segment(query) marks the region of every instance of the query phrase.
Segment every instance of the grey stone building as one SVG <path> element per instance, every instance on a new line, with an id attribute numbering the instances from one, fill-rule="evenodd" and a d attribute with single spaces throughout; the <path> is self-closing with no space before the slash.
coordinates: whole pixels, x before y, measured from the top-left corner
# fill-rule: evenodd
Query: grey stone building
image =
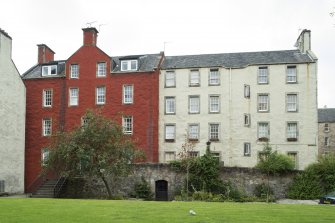
<path id="1" fill-rule="evenodd" d="M 318 139 L 318 149 L 319 155 L 323 155 L 331 153 L 335 153 L 335 108 L 321 108 L 323 109 L 318 109 L 318 130 L 319 134 Z"/>
<path id="2" fill-rule="evenodd" d="M 24 192 L 24 156 L 25 134 L 25 88 L 20 75 L 12 59 L 12 38 L 4 31 L 0 29 L 0 118 L 0 193 L 7 193 L 11 194 Z"/>

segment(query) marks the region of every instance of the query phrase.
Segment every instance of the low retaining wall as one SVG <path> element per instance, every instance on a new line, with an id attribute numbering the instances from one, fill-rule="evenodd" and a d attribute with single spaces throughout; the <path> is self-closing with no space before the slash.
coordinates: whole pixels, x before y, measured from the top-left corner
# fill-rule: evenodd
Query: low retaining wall
<path id="1" fill-rule="evenodd" d="M 167 181 L 167 195 L 169 200 L 173 200 L 176 193 L 182 188 L 185 177 L 185 173 L 178 173 L 173 170 L 169 164 L 136 164 L 134 167 L 133 173 L 127 177 L 115 179 L 111 177 L 108 179 L 112 187 L 112 191 L 115 197 L 129 197 L 130 194 L 134 192 L 134 188 L 135 184 L 141 182 L 142 178 L 143 178 L 150 184 L 151 190 L 155 195 L 156 187 L 156 181 Z M 249 168 L 227 167 L 222 167 L 220 174 L 220 178 L 224 181 L 229 181 L 240 190 L 243 191 L 248 195 L 252 195 L 255 187 L 260 184 L 267 183 L 266 176 L 258 170 Z M 101 179 L 93 178 L 73 178 L 70 179 L 64 192 L 63 197 L 80 198 L 107 198 L 107 192 Z M 297 172 L 293 171 L 294 172 L 279 176 L 270 176 L 270 186 L 273 190 L 276 198 L 285 198 L 287 189 Z"/>

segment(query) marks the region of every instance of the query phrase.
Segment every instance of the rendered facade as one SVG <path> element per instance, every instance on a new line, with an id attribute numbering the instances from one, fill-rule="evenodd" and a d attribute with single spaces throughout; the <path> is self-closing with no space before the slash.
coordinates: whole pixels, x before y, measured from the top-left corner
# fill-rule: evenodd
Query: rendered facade
<path id="1" fill-rule="evenodd" d="M 335 154 L 335 108 L 321 108 L 323 109 L 318 109 L 318 126 L 319 136 L 318 143 L 319 155 L 323 155 L 330 154 L 330 153 Z"/>
<path id="2" fill-rule="evenodd" d="M 42 161 L 48 156 L 48 146 L 50 142 L 50 136 L 55 132 L 61 130 L 68 131 L 85 122 L 84 115 L 88 109 L 98 110 L 107 117 L 119 121 L 124 127 L 124 133 L 132 135 L 137 144 L 145 153 L 147 162 L 158 162 L 158 94 L 159 66 L 161 62 L 162 55 L 158 54 L 129 56 L 123 57 L 110 57 L 97 46 L 98 31 L 94 28 L 84 28 L 83 33 L 83 45 L 65 61 L 54 61 L 54 52 L 44 44 L 38 45 L 38 64 L 30 69 L 22 76 L 27 88 L 26 163 L 26 192 L 32 192 L 38 181 Z"/>
<path id="3" fill-rule="evenodd" d="M 270 144 L 274 150 L 287 154 L 294 159 L 297 169 L 303 169 L 309 164 L 316 161 L 317 155 L 317 59 L 311 51 L 309 30 L 303 30 L 296 43 L 297 50 L 199 55 L 177 56 L 166 57 L 161 68 L 159 106 L 159 138 L 160 162 L 166 162 L 177 159 L 186 137 L 196 145 L 190 155 L 195 156 L 203 155 L 209 142 L 211 151 L 226 166 L 253 167 L 257 164 L 258 158 L 266 141 Z"/>
<path id="4" fill-rule="evenodd" d="M 0 155 L 1 159 L 0 166 L 0 193 L 24 193 L 24 157 L 25 135 L 25 87 L 22 81 L 19 73 L 12 59 L 12 38 L 4 31 L 0 29 L 0 93 Z"/>

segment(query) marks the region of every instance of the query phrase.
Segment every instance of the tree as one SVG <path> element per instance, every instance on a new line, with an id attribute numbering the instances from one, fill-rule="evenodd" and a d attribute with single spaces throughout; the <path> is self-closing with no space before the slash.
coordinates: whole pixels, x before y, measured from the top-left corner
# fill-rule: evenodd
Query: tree
<path id="1" fill-rule="evenodd" d="M 262 153 L 259 154 L 259 162 L 256 166 L 256 168 L 260 169 L 262 172 L 266 174 L 267 178 L 267 202 L 269 201 L 270 185 L 270 175 L 274 175 L 283 173 L 294 169 L 294 162 L 291 158 L 286 155 L 282 154 L 278 154 L 277 151 L 272 151 L 272 148 L 267 142 L 264 146 Z"/>
<path id="2" fill-rule="evenodd" d="M 44 169 L 46 171 L 50 170 L 64 176 L 70 177 L 79 175 L 84 176 L 97 177 L 102 180 L 108 193 L 110 199 L 112 196 L 111 188 L 106 177 L 109 176 L 117 177 L 127 175 L 131 170 L 131 163 L 135 160 L 143 156 L 143 154 L 136 147 L 134 143 L 128 135 L 123 134 L 123 129 L 119 124 L 112 120 L 107 119 L 101 114 L 88 111 L 85 116 L 87 123 L 80 127 L 75 128 L 72 132 L 59 132 L 53 136 L 53 140 L 49 150 L 49 156 Z"/>

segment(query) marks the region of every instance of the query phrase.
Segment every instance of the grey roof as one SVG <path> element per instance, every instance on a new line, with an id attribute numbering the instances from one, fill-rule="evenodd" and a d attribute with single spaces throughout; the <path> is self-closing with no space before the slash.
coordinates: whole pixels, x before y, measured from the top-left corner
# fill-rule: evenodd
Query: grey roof
<path id="1" fill-rule="evenodd" d="M 45 78 L 64 77 L 65 75 L 65 61 L 63 60 L 61 61 L 53 61 L 48 63 L 40 64 L 35 65 L 22 75 L 22 79 L 32 79 Z M 42 66 L 47 66 L 50 65 L 57 65 L 57 75 L 47 76 L 42 76 Z"/>
<path id="2" fill-rule="evenodd" d="M 161 67 L 163 69 L 194 68 L 211 67 L 242 68 L 251 65 L 260 65 L 283 64 L 294 64 L 310 62 L 314 62 L 307 54 L 303 54 L 298 50 L 286 50 L 282 51 L 274 51 L 252 52 L 233 53 L 211 54 L 192 55 L 176 56 L 166 56 L 166 57 Z"/>
<path id="3" fill-rule="evenodd" d="M 318 122 L 321 123 L 331 122 L 335 122 L 335 108 L 321 108 L 323 109 L 318 109 Z"/>
<path id="4" fill-rule="evenodd" d="M 122 56 L 118 56 L 112 57 L 113 64 L 112 69 L 112 73 L 126 73 L 120 70 L 121 66 L 121 61 L 124 60 L 137 59 L 138 61 L 138 68 L 137 72 L 144 72 L 153 71 L 153 70 L 158 68 L 159 63 L 161 56 L 160 54 L 148 54 L 144 55 L 138 55 Z"/>

